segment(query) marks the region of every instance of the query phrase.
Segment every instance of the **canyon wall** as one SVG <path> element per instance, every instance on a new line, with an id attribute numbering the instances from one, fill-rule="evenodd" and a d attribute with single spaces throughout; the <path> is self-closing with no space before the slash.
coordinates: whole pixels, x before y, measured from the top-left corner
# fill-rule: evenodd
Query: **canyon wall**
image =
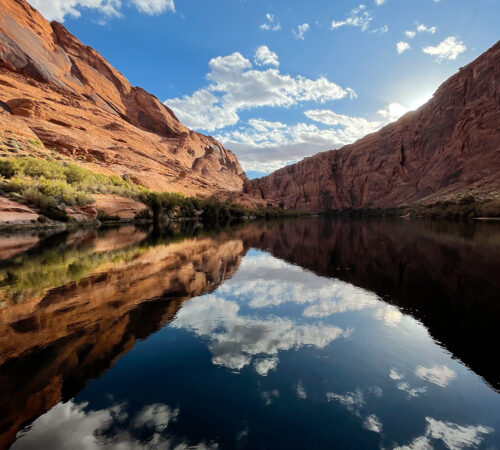
<path id="1" fill-rule="evenodd" d="M 500 195 L 500 41 L 494 46 L 442 84 L 431 100 L 417 110 L 409 113 L 377 132 L 341 149 L 321 153 L 276 171 L 268 176 L 246 182 L 244 190 L 248 195 L 283 204 L 287 208 L 294 208 L 310 211 L 322 211 L 330 209 L 395 207 L 445 199 L 451 200 L 472 194 L 481 199 L 498 199 Z"/>
<path id="2" fill-rule="evenodd" d="M 219 192 L 241 191 L 245 176 L 235 156 L 214 139 L 190 130 L 181 124 L 172 111 L 155 97 L 139 87 L 134 87 L 96 51 L 83 44 L 60 23 L 47 21 L 24 0 L 0 0 L 0 152 L 5 156 L 31 154 L 77 162 L 97 172 L 131 176 L 136 183 L 158 190 L 181 192 L 190 195 L 209 195 Z"/>

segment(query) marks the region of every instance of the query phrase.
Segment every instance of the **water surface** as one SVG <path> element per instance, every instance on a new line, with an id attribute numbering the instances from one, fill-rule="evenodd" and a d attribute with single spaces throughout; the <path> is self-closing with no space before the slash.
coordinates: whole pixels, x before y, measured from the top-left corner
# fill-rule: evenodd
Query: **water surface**
<path id="1" fill-rule="evenodd" d="M 209 230 L 197 226 L 159 231 L 124 228 L 45 237 L 11 235 L 0 239 L 0 446 L 16 449 L 297 448 L 450 448 L 500 448 L 500 374 L 498 364 L 498 331 L 500 327 L 500 227 L 493 225 L 303 219 Z"/>

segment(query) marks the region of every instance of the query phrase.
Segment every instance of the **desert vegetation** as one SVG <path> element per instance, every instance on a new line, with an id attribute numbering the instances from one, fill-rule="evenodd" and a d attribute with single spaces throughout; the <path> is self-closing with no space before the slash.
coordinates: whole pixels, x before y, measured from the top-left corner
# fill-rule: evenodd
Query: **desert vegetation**
<path id="1" fill-rule="evenodd" d="M 157 219 L 162 212 L 170 217 L 195 218 L 199 217 L 207 221 L 220 222 L 250 218 L 270 218 L 293 214 L 293 212 L 271 205 L 250 210 L 230 201 L 222 202 L 214 198 L 200 198 L 186 197 L 179 193 L 165 192 L 155 192 L 133 182 L 129 176 L 108 175 L 100 174 L 74 164 L 63 163 L 50 158 L 39 158 L 31 156 L 0 158 L 0 194 L 39 210 L 41 214 L 55 220 L 68 220 L 64 210 L 64 206 L 81 206 L 90 205 L 94 202 L 93 194 L 107 194 L 134 199 L 148 205 Z M 151 218 L 146 213 L 142 219 Z"/>

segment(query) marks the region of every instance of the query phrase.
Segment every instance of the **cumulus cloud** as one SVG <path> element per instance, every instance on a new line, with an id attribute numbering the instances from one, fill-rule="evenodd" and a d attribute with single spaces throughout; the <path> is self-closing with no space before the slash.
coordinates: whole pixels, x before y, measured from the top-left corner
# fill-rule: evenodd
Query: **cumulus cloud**
<path id="1" fill-rule="evenodd" d="M 124 4 L 132 5 L 142 12 L 152 15 L 159 14 L 168 11 L 175 11 L 175 7 L 174 0 L 78 0 L 28 0 L 31 5 L 38 9 L 43 16 L 48 20 L 55 20 L 63 22 L 66 16 L 70 16 L 76 18 L 80 17 L 83 9 L 93 9 L 108 17 L 117 17 L 121 16 L 121 9 Z"/>
<path id="2" fill-rule="evenodd" d="M 375 414 L 371 414 L 364 420 L 363 425 L 367 430 L 377 433 L 381 433 L 382 429 L 382 424 L 380 420 Z"/>
<path id="3" fill-rule="evenodd" d="M 396 102 L 392 102 L 385 107 L 377 111 L 377 115 L 378 114 L 390 122 L 396 120 L 408 112 L 408 109 L 404 106 Z"/>
<path id="4" fill-rule="evenodd" d="M 446 366 L 442 365 L 435 365 L 429 368 L 418 366 L 415 372 L 416 376 L 422 379 L 430 382 L 442 387 L 446 387 L 450 382 L 457 377 L 456 372 Z"/>
<path id="5" fill-rule="evenodd" d="M 379 6 L 385 3 L 386 0 L 375 0 L 376 5 Z"/>
<path id="6" fill-rule="evenodd" d="M 421 33 L 425 32 L 433 34 L 437 31 L 437 27 L 433 26 L 429 27 L 423 24 L 419 24 L 417 23 L 416 29 L 412 30 L 408 30 L 404 33 L 407 38 L 412 39 L 416 37 L 417 33 Z"/>
<path id="7" fill-rule="evenodd" d="M 417 28 L 416 29 L 417 32 L 427 32 L 433 34 L 437 31 L 437 27 L 434 26 L 430 27 L 425 26 L 427 25 L 422 24 L 418 24 Z"/>
<path id="8" fill-rule="evenodd" d="M 255 69 L 249 60 L 237 51 L 230 55 L 212 59 L 209 63 L 210 71 L 206 77 L 210 84 L 192 94 L 177 98 L 166 100 L 165 104 L 173 109 L 183 123 L 190 127 L 208 131 L 212 131 L 235 124 L 239 121 L 238 111 L 258 107 L 289 107 L 300 102 L 311 101 L 322 103 L 331 100 L 337 100 L 353 95 L 353 91 L 349 89 L 344 89 L 324 77 L 320 77 L 315 80 L 299 76 L 295 77 L 280 73 L 278 69 L 272 68 L 261 70 Z"/>
<path id="9" fill-rule="evenodd" d="M 310 27 L 308 23 L 304 23 L 299 25 L 298 25 L 296 29 L 293 30 L 293 32 L 295 39 L 302 40 L 306 39 L 305 38 L 305 34 L 309 31 Z"/>
<path id="10" fill-rule="evenodd" d="M 18 440 L 13 444 L 12 449 L 19 450 L 38 448 L 42 449 L 61 450 L 69 448 L 77 450 L 110 449 L 122 449 L 149 450 L 153 448 L 170 449 L 197 448 L 201 449 L 218 448 L 217 443 L 208 444 L 203 441 L 194 446 L 189 446 L 179 437 L 169 434 L 167 429 L 170 423 L 176 420 L 179 414 L 179 408 L 172 408 L 167 405 L 158 403 L 144 406 L 137 415 L 129 417 L 126 404 L 120 404 L 99 410 L 92 410 L 88 408 L 88 403 L 78 403 L 70 402 L 58 404 L 45 414 L 36 419 L 31 426 L 18 435 Z"/>
<path id="11" fill-rule="evenodd" d="M 475 426 L 471 425 L 461 425 L 451 422 L 442 421 L 436 420 L 430 417 L 425 417 L 426 423 L 425 434 L 416 438 L 409 444 L 399 447 L 395 447 L 395 450 L 405 450 L 430 449 L 434 448 L 432 440 L 441 440 L 448 449 L 457 450 L 464 448 L 475 448 L 481 444 L 486 434 L 493 432 L 492 428 L 479 425 Z"/>
<path id="12" fill-rule="evenodd" d="M 409 399 L 417 397 L 426 393 L 427 389 L 424 387 L 413 387 L 404 379 L 404 375 L 400 373 L 395 369 L 391 368 L 389 375 L 390 379 L 396 382 L 396 387 L 407 394 Z"/>
<path id="13" fill-rule="evenodd" d="M 449 60 L 456 60 L 459 55 L 465 52 L 467 48 L 463 42 L 459 40 L 455 37 L 451 36 L 446 39 L 436 46 L 428 46 L 423 48 L 423 52 L 430 55 L 435 56 L 437 61 L 439 62 L 446 59 Z"/>
<path id="14" fill-rule="evenodd" d="M 403 41 L 401 41 L 396 44 L 396 47 L 398 55 L 399 55 L 405 52 L 406 51 L 411 49 L 411 47 L 408 42 Z"/>
<path id="15" fill-rule="evenodd" d="M 396 369 L 392 368 L 391 368 L 389 376 L 392 380 L 400 380 L 404 378 L 402 374 L 399 373 Z"/>
<path id="16" fill-rule="evenodd" d="M 262 376 L 267 376 L 269 372 L 275 370 L 277 367 L 279 361 L 277 357 L 272 357 L 270 358 L 266 358 L 258 360 L 254 362 L 254 367 L 257 373 Z"/>
<path id="17" fill-rule="evenodd" d="M 366 401 L 362 391 L 358 388 L 353 392 L 348 392 L 344 394 L 339 394 L 332 392 L 328 392 L 326 395 L 328 401 L 337 401 L 353 414 L 363 420 L 362 424 L 365 429 L 377 433 L 381 433 L 382 429 L 382 423 L 376 414 L 370 414 L 363 419 L 362 416 L 362 410 L 366 406 Z M 382 394 L 381 389 L 377 387 L 373 388 L 369 388 L 364 392 L 380 397 Z"/>
<path id="18" fill-rule="evenodd" d="M 302 384 L 302 381 L 300 380 L 297 386 L 296 390 L 296 394 L 299 399 L 305 399 L 307 398 L 307 394 Z"/>
<path id="19" fill-rule="evenodd" d="M 267 46 L 263 45 L 257 49 L 254 58 L 254 63 L 260 66 L 266 65 L 270 65 L 279 66 L 278 55 L 270 50 Z"/>
<path id="20" fill-rule="evenodd" d="M 173 409 L 169 408 L 167 405 L 156 403 L 145 407 L 138 413 L 133 422 L 134 427 L 139 428 L 145 427 L 152 428 L 160 432 L 165 430 L 170 422 L 175 420 L 179 413 L 179 408 Z"/>
<path id="21" fill-rule="evenodd" d="M 375 311 L 374 316 L 375 319 L 382 321 L 388 326 L 395 327 L 400 323 L 403 318 L 403 314 L 395 307 L 391 305 L 385 305 L 381 306 Z"/>
<path id="22" fill-rule="evenodd" d="M 304 114 L 309 119 L 322 125 L 329 125 L 326 129 L 315 124 L 300 122 L 291 125 L 287 125 L 281 122 L 274 122 L 261 119 L 250 119 L 246 126 L 242 126 L 237 129 L 219 133 L 215 137 L 229 148 L 235 151 L 245 170 L 268 171 L 276 170 L 285 164 L 296 161 L 320 151 L 337 148 L 353 142 L 369 133 L 377 130 L 387 121 L 369 121 L 363 118 L 341 115 L 329 110 L 307 110 Z"/>
<path id="23" fill-rule="evenodd" d="M 292 320 L 278 317 L 271 317 L 263 319 L 241 314 L 239 304 L 213 295 L 208 295 L 189 301 L 178 313 L 176 319 L 172 322 L 172 326 L 178 328 L 184 328 L 208 340 L 208 345 L 213 355 L 212 360 L 214 364 L 228 368 L 234 371 L 239 371 L 253 362 L 257 373 L 265 376 L 271 370 L 275 369 L 278 364 L 278 352 L 309 346 L 322 348 L 339 338 L 350 336 L 350 332 L 337 327 L 324 324 L 299 324 Z M 198 319 L 203 316 L 202 322 Z"/>
<path id="24" fill-rule="evenodd" d="M 352 10 L 345 20 L 339 21 L 335 21 L 335 20 L 331 22 L 331 29 L 336 29 L 344 26 L 348 26 L 361 28 L 362 31 L 366 31 L 368 29 L 373 18 L 367 10 L 365 5 L 362 4 Z"/>
<path id="25" fill-rule="evenodd" d="M 270 31 L 277 31 L 281 29 L 281 24 L 279 21 L 273 14 L 267 13 L 265 17 L 266 18 L 265 22 L 259 27 L 263 30 Z"/>
<path id="26" fill-rule="evenodd" d="M 329 391 L 326 395 L 328 401 L 337 401 L 345 407 L 349 411 L 355 413 L 359 413 L 359 411 L 365 404 L 363 393 L 359 390 L 353 392 L 349 392 L 345 394 L 337 394 Z"/>
<path id="27" fill-rule="evenodd" d="M 241 300 L 247 301 L 251 308 L 258 309 L 279 306 L 286 303 L 293 303 L 306 306 L 302 316 L 313 318 L 323 318 L 334 314 L 374 307 L 382 303 L 375 294 L 339 280 L 322 278 L 297 266 L 290 265 L 267 254 L 244 259 L 241 265 L 241 269 L 232 280 L 219 288 L 218 292 L 225 295 L 235 295 Z"/>

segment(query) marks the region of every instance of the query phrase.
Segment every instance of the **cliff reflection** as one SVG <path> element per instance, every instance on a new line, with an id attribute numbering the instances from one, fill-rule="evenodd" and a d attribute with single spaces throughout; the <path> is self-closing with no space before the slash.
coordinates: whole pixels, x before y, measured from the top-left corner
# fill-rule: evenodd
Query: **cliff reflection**
<path id="1" fill-rule="evenodd" d="M 183 235 L 175 234 L 149 239 L 145 233 L 128 227 L 99 234 L 92 232 L 80 232 L 74 235 L 52 237 L 26 253 L 2 262 L 0 271 L 2 280 L 0 293 L 3 307 L 0 311 L 0 448 L 14 440 L 18 429 L 54 406 L 62 399 L 70 399 L 84 387 L 87 382 L 109 368 L 119 356 L 131 349 L 137 340 L 144 338 L 170 320 L 185 300 L 213 290 L 237 269 L 243 252 L 242 242 L 222 236 L 201 236 L 177 242 Z"/>
<path id="2" fill-rule="evenodd" d="M 254 247 L 267 250 L 275 257 L 309 270 L 321 276 L 332 277 L 374 293 L 385 301 L 412 315 L 423 323 L 435 339 L 440 342 L 456 357 L 462 360 L 498 390 L 500 386 L 500 373 L 498 364 L 492 354 L 492 349 L 497 339 L 498 318 L 500 314 L 500 233 L 496 224 L 472 224 L 357 221 L 338 221 L 305 219 L 258 227 L 246 228 L 241 234 L 245 247 Z M 328 302 L 309 310 L 310 314 L 319 315 L 341 305 Z M 397 320 L 398 311 L 387 309 L 387 318 Z"/>

